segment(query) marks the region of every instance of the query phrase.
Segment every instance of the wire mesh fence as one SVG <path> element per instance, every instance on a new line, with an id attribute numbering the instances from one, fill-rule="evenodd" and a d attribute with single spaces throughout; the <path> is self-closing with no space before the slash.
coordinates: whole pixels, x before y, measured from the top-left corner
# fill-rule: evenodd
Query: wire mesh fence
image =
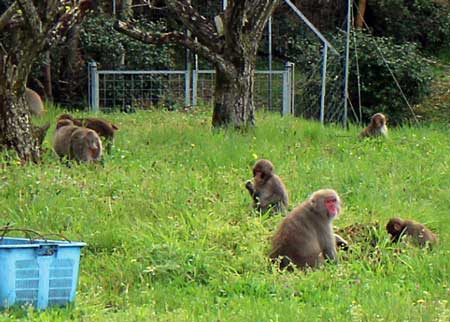
<path id="1" fill-rule="evenodd" d="M 215 78 L 215 72 L 210 70 L 178 71 L 169 70 L 163 71 L 159 70 L 147 71 L 117 71 L 97 70 L 94 63 L 90 63 L 89 72 L 89 96 L 90 108 L 94 110 L 108 111 L 118 109 L 125 109 L 129 107 L 136 109 L 151 109 L 158 106 L 174 109 L 188 105 L 196 106 L 200 104 L 212 104 L 214 96 Z M 255 92 L 255 107 L 285 114 L 292 111 L 293 75 L 291 64 L 285 70 L 277 71 L 256 71 L 254 88 Z M 192 81 L 190 78 L 192 73 Z"/>

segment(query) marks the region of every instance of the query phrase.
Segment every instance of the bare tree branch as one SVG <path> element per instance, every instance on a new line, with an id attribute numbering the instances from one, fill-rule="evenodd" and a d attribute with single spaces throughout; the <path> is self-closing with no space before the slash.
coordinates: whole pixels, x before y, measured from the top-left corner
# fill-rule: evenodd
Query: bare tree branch
<path id="1" fill-rule="evenodd" d="M 226 68 L 227 63 L 220 55 L 197 41 L 191 37 L 188 37 L 183 33 L 177 31 L 165 33 L 155 33 L 142 31 L 133 24 L 117 20 L 114 25 L 114 28 L 118 31 L 144 43 L 153 44 L 165 44 L 176 43 L 184 46 L 208 59 L 218 67 L 222 69 Z"/>
<path id="2" fill-rule="evenodd" d="M 77 5 L 68 10 L 63 6 L 59 7 L 59 9 L 54 12 L 65 12 L 58 20 L 58 22 L 48 31 L 47 38 L 47 47 L 59 42 L 63 42 L 70 31 L 82 18 L 89 9 L 90 9 L 91 1 L 87 0 L 81 0 Z"/>
<path id="3" fill-rule="evenodd" d="M 268 19 L 278 4 L 279 0 L 277 1 L 257 0 L 253 0 L 251 6 L 249 7 L 253 9 L 250 12 L 249 23 L 254 26 L 254 30 L 256 34 L 260 35 L 263 31 L 266 26 Z"/>
<path id="4" fill-rule="evenodd" d="M 37 12 L 36 8 L 31 0 L 16 0 L 19 7 L 22 11 L 22 15 L 24 16 L 26 24 L 27 24 L 33 34 L 34 37 L 42 37 L 43 33 L 42 28 L 42 22 Z"/>
<path id="5" fill-rule="evenodd" d="M 213 23 L 197 12 L 188 1 L 167 0 L 166 4 L 169 10 L 173 12 L 175 17 L 192 33 L 193 37 L 197 37 L 199 42 L 206 45 L 212 46 L 214 51 L 219 52 L 224 41 L 219 36 Z"/>
<path id="6" fill-rule="evenodd" d="M 13 2 L 9 8 L 0 16 L 0 31 L 7 25 L 8 25 L 14 15 L 18 9 L 17 2 Z"/>

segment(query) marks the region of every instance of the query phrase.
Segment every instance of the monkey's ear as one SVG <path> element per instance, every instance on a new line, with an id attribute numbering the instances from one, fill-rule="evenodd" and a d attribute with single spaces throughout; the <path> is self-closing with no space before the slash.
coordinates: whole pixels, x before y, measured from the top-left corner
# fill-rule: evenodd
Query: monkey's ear
<path id="1" fill-rule="evenodd" d="M 400 232 L 402 230 L 402 226 L 398 223 L 394 223 L 394 227 L 395 231 Z"/>

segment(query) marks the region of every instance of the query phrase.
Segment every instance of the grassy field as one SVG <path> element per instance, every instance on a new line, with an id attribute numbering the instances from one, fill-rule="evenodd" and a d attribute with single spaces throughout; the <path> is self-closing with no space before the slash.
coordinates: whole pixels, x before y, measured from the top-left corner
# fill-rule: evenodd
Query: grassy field
<path id="1" fill-rule="evenodd" d="M 258 114 L 257 127 L 245 135 L 232 131 L 212 133 L 209 112 L 188 113 L 148 111 L 134 114 L 106 114 L 120 127 L 112 154 L 105 157 L 104 166 L 78 165 L 67 167 L 59 162 L 51 149 L 54 125 L 44 143 L 48 149 L 41 165 L 24 167 L 14 164 L 0 168 L 0 227 L 8 222 L 43 232 L 62 232 L 72 240 L 85 241 L 88 245 L 82 252 L 80 278 L 75 306 L 40 311 L 16 308 L 0 312 L 0 321 L 319 321 L 449 321 L 450 197 L 450 130 L 445 126 L 391 129 L 388 141 L 373 140 L 361 141 L 355 139 L 360 128 L 352 127 L 347 131 L 335 126 L 322 127 L 317 123 L 291 117 L 282 118 L 275 114 Z M 278 272 L 267 260 L 272 235 L 282 217 L 256 214 L 251 208 L 251 199 L 244 187 L 245 181 L 251 177 L 251 167 L 257 158 L 271 159 L 290 192 L 291 207 L 303 201 L 315 190 L 328 187 L 336 189 L 345 203 L 343 213 L 335 223 L 337 228 L 356 223 L 380 223 L 383 227 L 390 217 L 399 216 L 423 222 L 439 235 L 440 245 L 430 252 L 407 245 L 391 246 L 383 229 L 379 231 L 380 242 L 375 249 L 364 250 L 364 245 L 353 245 L 354 252 L 343 254 L 338 265 L 331 264 L 312 272 Z M 53 122 L 59 111 L 50 109 L 45 118 Z"/>

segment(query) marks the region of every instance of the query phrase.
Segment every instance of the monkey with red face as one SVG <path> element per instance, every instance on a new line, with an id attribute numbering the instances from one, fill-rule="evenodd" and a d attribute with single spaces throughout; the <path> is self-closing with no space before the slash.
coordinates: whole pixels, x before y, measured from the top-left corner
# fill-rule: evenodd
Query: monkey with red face
<path id="1" fill-rule="evenodd" d="M 288 205 L 288 195 L 286 187 L 280 177 L 275 174 L 273 163 L 265 159 L 260 159 L 255 164 L 253 168 L 253 181 L 247 181 L 246 188 L 253 199 L 253 203 L 255 208 L 263 213 L 264 213 L 271 209 L 276 212 L 284 212 Z"/>
<path id="2" fill-rule="evenodd" d="M 272 250 L 269 256 L 274 263 L 281 256 L 280 268 L 283 268 L 291 262 L 301 269 L 308 267 L 314 268 L 323 263 L 326 259 L 337 261 L 336 241 L 337 239 L 333 232 L 332 221 L 339 215 L 341 208 L 341 201 L 336 191 L 331 189 L 323 189 L 313 193 L 309 199 L 298 206 L 282 221 L 272 240 Z"/>
<path id="3" fill-rule="evenodd" d="M 381 113 L 375 113 L 371 118 L 370 124 L 364 129 L 363 129 L 359 135 L 360 138 L 375 137 L 379 137 L 381 136 L 387 138 L 388 136 L 388 129 L 386 124 L 387 124 L 385 115 Z"/>

